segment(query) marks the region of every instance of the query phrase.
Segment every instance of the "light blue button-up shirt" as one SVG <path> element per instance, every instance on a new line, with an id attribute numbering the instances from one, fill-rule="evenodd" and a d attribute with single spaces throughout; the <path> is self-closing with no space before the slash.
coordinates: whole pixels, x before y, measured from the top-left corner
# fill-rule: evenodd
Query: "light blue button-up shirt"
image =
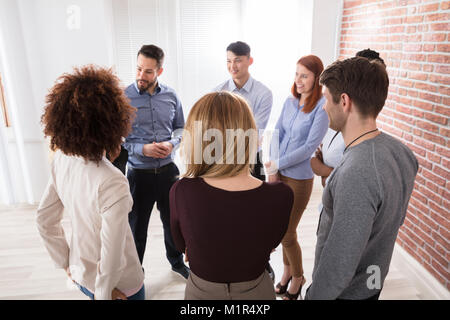
<path id="1" fill-rule="evenodd" d="M 136 117 L 133 123 L 131 132 L 125 141 L 124 146 L 129 153 L 128 166 L 132 168 L 145 169 L 159 168 L 173 161 L 173 151 L 171 155 L 163 159 L 148 157 L 144 156 L 142 150 L 144 145 L 154 142 L 160 142 L 169 141 L 174 146 L 174 150 L 180 143 L 182 132 L 185 122 L 181 103 L 174 90 L 167 86 L 162 84 L 158 84 L 153 95 L 150 95 L 147 91 L 140 95 L 135 82 L 126 88 L 125 93 L 130 100 L 130 104 L 137 109 Z"/>
<path id="2" fill-rule="evenodd" d="M 299 107 L 299 99 L 291 96 L 286 99 L 279 119 L 276 125 L 279 135 L 279 157 L 277 162 L 280 173 L 284 176 L 300 180 L 313 178 L 314 175 L 310 164 L 310 160 L 315 151 L 322 141 L 327 131 L 329 122 L 327 114 L 322 108 L 325 102 L 324 96 L 319 100 L 315 108 L 309 113 L 302 112 L 304 105 Z M 272 149 L 271 155 L 274 154 Z"/>
<path id="3" fill-rule="evenodd" d="M 266 127 L 270 116 L 273 102 L 273 96 L 271 90 L 267 88 L 264 84 L 254 79 L 250 76 L 244 86 L 239 90 L 232 79 L 228 80 L 216 87 L 213 91 L 228 91 L 242 96 L 249 104 L 254 116 L 257 128 L 259 130 L 259 134 L 262 135 L 263 131 Z"/>

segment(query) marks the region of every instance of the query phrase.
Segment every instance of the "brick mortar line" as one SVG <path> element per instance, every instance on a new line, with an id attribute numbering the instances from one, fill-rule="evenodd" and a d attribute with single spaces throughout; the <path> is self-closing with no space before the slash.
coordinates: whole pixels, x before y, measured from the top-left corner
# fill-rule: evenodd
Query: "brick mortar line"
<path id="1" fill-rule="evenodd" d="M 437 105 L 441 106 L 448 107 L 442 103 L 440 103 L 424 99 L 423 99 L 419 97 L 410 97 L 413 100 L 418 100 L 421 102 L 426 102 L 430 104 Z M 432 111 L 421 109 L 420 110 L 428 112 L 434 112 L 436 111 Z M 388 102 L 388 100 L 390 101 L 391 100 L 396 103 L 400 103 L 398 102 L 397 102 L 392 99 L 386 99 Z M 426 93 L 433 94 L 428 91 L 426 91 Z M 412 89 L 419 91 L 415 88 L 409 88 Z M 416 108 L 418 108 L 414 106 L 412 106 L 410 107 Z M 403 97 L 407 97 L 409 96 L 400 96 Z M 399 94 L 393 93 L 391 94 L 395 94 L 397 95 Z M 433 95 L 437 95 L 439 94 L 435 94 Z M 402 88 L 404 88 L 403 86 Z"/>
<path id="2" fill-rule="evenodd" d="M 429 189 L 426 185 L 418 183 L 432 193 L 435 194 L 442 199 L 444 199 L 444 197 L 438 194 L 437 194 L 433 191 Z M 413 189 L 415 190 L 419 193 L 426 198 L 427 198 L 427 201 L 432 201 L 431 199 L 419 190 L 417 189 Z M 433 202 L 438 206 L 444 206 L 438 204 L 434 201 Z M 424 179 L 428 180 L 428 179 L 422 176 Z M 443 217 L 439 214 L 442 218 L 446 218 L 444 217 Z"/>
<path id="3" fill-rule="evenodd" d="M 421 210 L 412 204 L 410 203 L 407 205 L 410 206 L 414 208 L 414 209 L 419 211 L 428 218 L 438 225 L 438 229 L 433 228 L 433 227 L 426 223 L 422 220 L 412 213 L 411 212 L 408 214 L 412 214 L 414 217 L 416 219 L 422 222 L 427 225 L 430 229 L 437 231 L 440 229 L 441 225 L 432 218 L 429 214 L 430 213 L 425 213 Z"/>
<path id="4" fill-rule="evenodd" d="M 439 127 L 439 129 L 444 128 L 444 129 L 448 128 L 450 124 L 442 124 L 435 122 L 432 121 L 424 117 L 423 118 L 419 118 L 419 117 L 412 114 L 408 114 L 394 109 L 389 109 L 395 111 L 408 116 L 415 120 L 420 120 Z M 422 112 L 426 112 L 430 113 L 434 115 L 438 115 L 442 116 L 441 114 L 437 114 L 435 111 L 431 112 L 432 111 L 426 111 L 422 109 L 397 102 L 393 101 L 397 104 Z M 391 116 L 385 114 L 381 114 L 384 116 L 390 119 L 404 122 L 409 125 L 417 128 L 422 130 L 429 131 L 427 130 L 417 126 L 416 124 L 412 124 L 403 120 L 391 117 Z M 442 138 L 446 140 L 450 139 L 449 137 L 442 136 Z M 430 132 L 430 133 L 437 134 L 439 134 L 431 131 Z"/>
<path id="5" fill-rule="evenodd" d="M 435 247 L 436 243 L 440 243 L 439 242 L 430 236 L 431 240 L 433 240 L 434 244 L 432 247 L 425 239 L 424 239 L 417 233 L 406 225 L 404 224 L 401 226 L 408 230 L 421 240 L 423 241 L 424 245 L 421 245 L 418 243 L 413 239 L 405 232 L 405 236 L 407 236 L 413 243 L 417 245 L 417 248 L 420 248 L 424 250 L 425 252 L 423 252 L 431 257 L 429 258 L 433 258 L 432 255 L 425 250 L 426 249 L 425 247 L 427 244 L 430 248 L 435 249 Z M 434 259 L 437 263 L 445 269 L 445 268 L 440 262 L 435 259 Z M 443 257 L 445 259 L 446 259 L 444 255 Z M 419 221 L 421 220 L 419 219 L 418 219 Z M 426 234 L 425 231 L 424 234 Z"/>
<path id="6" fill-rule="evenodd" d="M 423 3 L 410 4 L 399 6 L 395 4 L 394 3 L 394 7 L 390 8 L 383 8 L 377 10 L 382 11 L 384 11 L 401 9 L 406 8 L 406 9 L 411 8 L 417 6 L 417 8 L 420 7 L 436 4 L 442 4 L 442 1 L 435 1 L 437 2 Z M 371 3 L 363 3 L 359 5 L 350 7 L 348 8 L 342 7 L 343 13 L 343 17 L 346 16 L 353 16 L 351 15 L 344 15 L 344 11 L 348 10 L 352 10 L 356 8 L 366 8 L 371 6 L 375 6 L 375 3 L 381 4 L 386 3 L 388 3 L 388 0 L 384 0 L 386 1 L 378 1 Z M 368 13 L 356 13 L 358 14 L 353 14 L 355 15 L 366 14 Z M 441 10 L 440 8 L 442 6 L 438 5 L 438 10 Z M 448 8 L 447 10 L 442 10 L 444 12 L 449 10 Z M 431 11 L 429 12 L 433 12 L 435 11 Z"/>
<path id="7" fill-rule="evenodd" d="M 435 151 L 431 151 L 419 145 L 413 145 L 416 147 L 426 152 L 432 152 L 434 155 Z M 382 123 L 382 124 L 391 128 L 394 129 L 404 132 L 404 131 L 390 124 L 386 123 Z M 411 141 L 409 141 L 402 137 L 394 136 L 397 138 L 401 140 L 406 143 L 415 144 Z M 411 135 L 414 137 L 422 138 L 423 139 L 427 141 L 430 141 L 420 137 L 413 134 L 415 133 L 405 133 Z M 445 146 L 440 145 L 440 144 L 435 143 L 433 144 L 438 145 L 443 148 L 450 149 Z M 444 158 L 446 157 L 442 156 L 440 157 L 444 157 Z M 429 142 L 432 143 L 434 142 Z M 419 156 L 421 155 L 416 155 Z M 429 161 L 428 159 L 427 161 Z"/>

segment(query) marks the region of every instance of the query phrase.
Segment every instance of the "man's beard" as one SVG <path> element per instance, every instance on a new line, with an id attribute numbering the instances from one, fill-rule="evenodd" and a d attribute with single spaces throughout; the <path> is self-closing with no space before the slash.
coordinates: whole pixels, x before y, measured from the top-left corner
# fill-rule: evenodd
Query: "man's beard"
<path id="1" fill-rule="evenodd" d="M 139 93 L 142 94 L 148 90 L 149 88 L 153 86 L 156 80 L 150 83 L 149 81 L 140 79 L 137 79 L 136 82 L 137 86 L 139 90 Z M 144 83 L 144 85 L 139 85 L 139 81 L 145 82 Z"/>

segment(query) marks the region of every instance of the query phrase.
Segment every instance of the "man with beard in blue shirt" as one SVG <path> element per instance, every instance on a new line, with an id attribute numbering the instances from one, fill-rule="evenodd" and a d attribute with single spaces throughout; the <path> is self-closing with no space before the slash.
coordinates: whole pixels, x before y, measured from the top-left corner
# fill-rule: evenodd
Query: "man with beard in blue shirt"
<path id="1" fill-rule="evenodd" d="M 170 226 L 169 192 L 171 187 L 178 179 L 179 171 L 173 160 L 173 151 L 180 143 L 182 130 L 184 126 L 184 117 L 181 103 L 174 90 L 158 81 L 158 77 L 163 71 L 164 54 L 162 49 L 154 45 L 144 45 L 138 53 L 137 60 L 136 81 L 125 89 L 125 93 L 130 100 L 131 105 L 137 109 L 136 117 L 132 126 L 132 131 L 123 145 L 128 152 L 128 171 L 127 175 L 134 203 L 133 208 L 129 215 L 129 220 L 141 265 L 143 261 L 147 238 L 148 225 L 152 209 L 156 201 L 164 231 L 164 239 L 167 258 L 171 265 L 173 270 L 187 279 L 189 274 L 189 268 L 184 264 L 182 253 L 177 250 L 173 242 Z"/>

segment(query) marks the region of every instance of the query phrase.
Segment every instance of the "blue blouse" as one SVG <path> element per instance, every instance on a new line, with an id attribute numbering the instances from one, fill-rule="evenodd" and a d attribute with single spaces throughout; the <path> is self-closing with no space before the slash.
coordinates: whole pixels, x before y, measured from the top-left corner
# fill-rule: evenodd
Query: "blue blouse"
<path id="1" fill-rule="evenodd" d="M 328 129 L 329 120 L 327 114 L 323 108 L 325 101 L 324 96 L 320 99 L 314 109 L 309 113 L 301 112 L 305 105 L 299 106 L 299 99 L 291 96 L 286 99 L 280 116 L 275 128 L 279 134 L 279 148 L 277 164 L 279 172 L 284 176 L 300 180 L 313 178 L 314 175 L 310 164 L 310 160 L 315 151 L 322 141 Z"/>

